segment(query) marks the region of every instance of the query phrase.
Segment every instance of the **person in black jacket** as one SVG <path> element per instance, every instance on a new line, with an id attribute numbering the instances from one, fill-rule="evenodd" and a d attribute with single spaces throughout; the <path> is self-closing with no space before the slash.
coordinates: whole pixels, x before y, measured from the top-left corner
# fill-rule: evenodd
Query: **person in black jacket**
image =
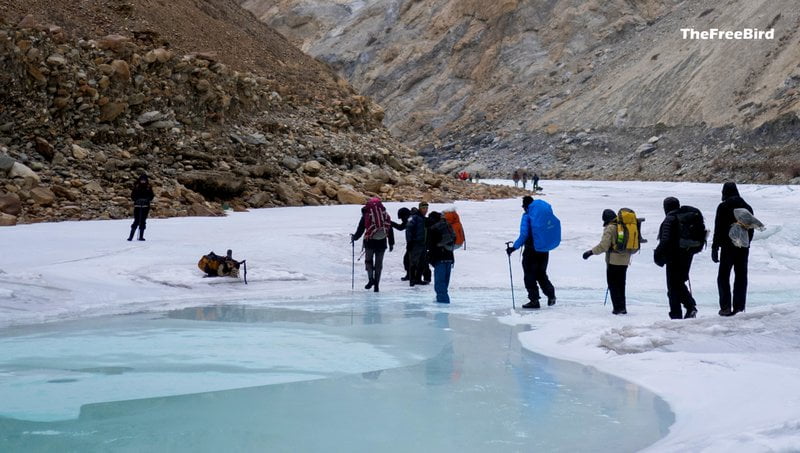
<path id="1" fill-rule="evenodd" d="M 663 206 L 666 216 L 659 228 L 658 245 L 654 252 L 654 261 L 659 266 L 666 266 L 666 276 L 668 296 L 670 310 L 669 315 L 671 319 L 692 318 L 696 317 L 697 312 L 696 303 L 686 285 L 688 281 L 693 255 L 687 250 L 680 247 L 680 225 L 677 215 L 681 204 L 676 197 L 666 197 L 663 202 Z M 681 304 L 686 310 L 686 314 L 682 315 Z"/>
<path id="2" fill-rule="evenodd" d="M 436 301 L 439 303 L 450 303 L 448 292 L 450 277 L 454 262 L 453 248 L 455 244 L 455 234 L 450 226 L 440 213 L 436 212 L 432 212 L 429 216 L 429 221 L 431 225 L 427 237 L 427 251 L 428 261 L 434 266 L 434 289 L 436 293 Z"/>
<path id="3" fill-rule="evenodd" d="M 154 193 L 149 183 L 147 174 L 141 174 L 135 183 L 132 190 L 131 197 L 134 203 L 134 213 L 133 211 L 134 220 L 127 240 L 131 242 L 138 226 L 139 234 L 138 240 L 145 241 L 143 234 L 146 227 L 146 222 L 150 208 L 150 204 L 154 197 Z"/>
<path id="4" fill-rule="evenodd" d="M 403 207 L 398 210 L 398 218 L 402 221 L 399 223 L 392 221 L 391 226 L 399 231 L 405 231 L 407 227 L 409 219 L 413 211 L 417 209 L 413 207 L 411 211 L 407 208 Z M 406 248 L 403 258 L 403 263 L 404 269 L 406 273 L 402 278 L 401 276 L 401 281 L 408 281 L 410 277 L 409 272 L 409 259 L 408 248 Z"/>
<path id="5" fill-rule="evenodd" d="M 421 202 L 416 212 L 411 215 L 405 231 L 406 236 L 407 248 L 409 255 L 409 282 L 410 286 L 429 284 L 430 278 L 429 276 L 426 282 L 422 280 L 426 270 L 429 272 L 426 254 L 426 217 L 429 203 Z"/>
<path id="6" fill-rule="evenodd" d="M 365 251 L 365 267 L 369 282 L 365 285 L 365 289 L 372 289 L 376 292 L 379 292 L 379 286 L 382 269 L 383 258 L 388 244 L 389 252 L 393 251 L 395 241 L 393 231 L 391 227 L 391 221 L 385 213 L 385 209 L 381 203 L 377 202 L 377 209 L 386 217 L 385 227 L 377 231 L 366 232 L 367 226 L 366 216 L 369 215 L 369 204 L 361 209 L 362 214 L 356 231 L 351 237 L 351 242 L 355 242 L 364 235 L 363 247 Z M 369 201 L 372 203 L 374 199 Z"/>
<path id="7" fill-rule="evenodd" d="M 737 186 L 734 182 L 725 182 L 722 188 L 722 201 L 718 206 L 716 213 L 712 247 L 712 261 L 719 264 L 717 281 L 719 296 L 720 316 L 731 316 L 737 313 L 745 311 L 749 247 L 736 247 L 730 239 L 729 234 L 730 227 L 737 222 L 734 213 L 734 209 L 743 208 L 753 214 L 753 208 L 740 197 Z M 733 289 L 733 297 L 731 297 L 730 275 L 732 269 L 735 274 Z M 754 231 L 748 228 L 749 239 L 752 240 Z"/>

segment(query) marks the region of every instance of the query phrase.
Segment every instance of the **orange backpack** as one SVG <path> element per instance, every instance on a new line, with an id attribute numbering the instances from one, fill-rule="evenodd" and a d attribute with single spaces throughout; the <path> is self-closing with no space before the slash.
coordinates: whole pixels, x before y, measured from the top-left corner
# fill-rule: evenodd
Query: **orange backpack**
<path id="1" fill-rule="evenodd" d="M 444 217 L 453 230 L 455 234 L 455 249 L 459 248 L 463 246 L 466 250 L 465 241 L 465 234 L 458 213 L 454 210 L 446 210 L 442 213 Z"/>

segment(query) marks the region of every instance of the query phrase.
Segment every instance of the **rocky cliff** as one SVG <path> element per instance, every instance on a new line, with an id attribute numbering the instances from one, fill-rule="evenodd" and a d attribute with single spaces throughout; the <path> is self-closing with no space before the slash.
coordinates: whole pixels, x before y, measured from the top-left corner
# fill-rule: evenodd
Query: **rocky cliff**
<path id="1" fill-rule="evenodd" d="M 586 177 L 712 180 L 734 177 L 743 181 L 785 182 L 800 175 L 799 160 L 800 12 L 792 0 L 718 0 L 694 2 L 674 0 L 612 1 L 556 0 L 507 0 L 492 2 L 469 0 L 334 0 L 239 0 L 249 9 L 312 55 L 328 62 L 364 93 L 373 97 L 386 109 L 386 122 L 395 136 L 422 151 L 430 163 L 448 170 L 473 163 L 504 173 L 516 167 L 531 167 L 555 177 Z M 744 28 L 775 29 L 774 39 L 757 41 L 683 40 L 682 28 L 738 30 Z"/>
<path id="2" fill-rule="evenodd" d="M 3 5 L 7 20 L 15 21 L 0 28 L 0 224 L 66 219 L 121 218 L 130 215 L 130 186 L 139 173 L 147 172 L 156 189 L 154 216 L 219 215 L 224 207 L 240 210 L 258 207 L 362 202 L 366 196 L 378 195 L 389 200 L 480 198 L 511 195 L 515 192 L 460 182 L 430 172 L 414 152 L 394 140 L 382 126 L 383 112 L 376 104 L 358 94 L 324 65 L 300 53 L 279 36 L 268 31 L 249 48 L 226 39 L 242 26 L 233 20 L 210 31 L 225 36 L 214 45 L 190 52 L 191 39 L 168 40 L 164 30 L 145 19 L 157 15 L 159 2 L 86 1 L 78 16 L 74 5 L 56 2 L 51 9 L 38 10 L 38 18 L 49 13 L 75 28 L 68 28 L 27 15 L 16 21 L 13 8 L 32 7 L 36 3 Z M 232 2 L 211 0 L 202 2 L 172 2 L 171 6 L 201 5 L 185 11 L 190 31 L 210 14 L 248 15 L 255 30 L 268 29 Z M 263 49 L 260 64 L 249 64 L 244 56 L 257 50 L 259 41 Z M 220 7 L 205 12 L 202 5 Z M 116 21 L 107 18 L 119 14 L 124 18 Z M 118 26 L 119 33 L 104 34 Z M 172 14 L 185 12 L 179 7 Z"/>

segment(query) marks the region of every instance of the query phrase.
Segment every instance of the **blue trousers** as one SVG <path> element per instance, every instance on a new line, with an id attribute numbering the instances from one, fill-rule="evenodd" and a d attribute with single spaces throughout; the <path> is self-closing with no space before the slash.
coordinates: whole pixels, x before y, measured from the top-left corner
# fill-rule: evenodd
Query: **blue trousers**
<path id="1" fill-rule="evenodd" d="M 453 261 L 439 261 L 434 266 L 434 288 L 436 295 L 436 301 L 440 303 L 450 303 L 450 299 L 448 293 L 448 289 L 451 273 L 453 266 Z"/>

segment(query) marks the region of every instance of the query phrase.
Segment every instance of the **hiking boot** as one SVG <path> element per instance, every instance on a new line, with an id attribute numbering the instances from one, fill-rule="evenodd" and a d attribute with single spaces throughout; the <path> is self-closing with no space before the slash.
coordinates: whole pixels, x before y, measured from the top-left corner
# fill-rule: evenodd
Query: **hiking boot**
<path id="1" fill-rule="evenodd" d="M 144 234 L 144 230 L 142 229 L 139 230 L 139 235 L 138 240 L 141 241 L 145 241 Z"/>
<path id="2" fill-rule="evenodd" d="M 368 283 L 366 284 L 364 288 L 368 290 L 372 288 L 375 283 L 373 279 L 369 279 Z"/>
<path id="3" fill-rule="evenodd" d="M 740 310 L 738 309 L 734 309 L 731 314 L 731 316 L 736 315 L 738 313 L 744 312 L 745 311 L 744 309 Z"/>
<path id="4" fill-rule="evenodd" d="M 622 315 L 627 314 L 627 311 L 625 310 L 616 310 L 612 311 L 612 314 L 617 315 Z"/>
<path id="5" fill-rule="evenodd" d="M 127 237 L 127 241 L 132 241 L 135 233 L 136 232 L 136 228 L 132 228 L 128 238 Z"/>
<path id="6" fill-rule="evenodd" d="M 687 310 L 686 315 L 685 313 L 684 319 L 696 318 L 697 313 L 697 309 L 693 307 L 693 308 Z"/>
<path id="7" fill-rule="evenodd" d="M 379 284 L 376 282 L 374 285 L 373 291 L 375 292 L 379 292 Z"/>
<path id="8" fill-rule="evenodd" d="M 729 309 L 722 309 L 718 311 L 719 316 L 728 317 L 732 316 L 735 314 Z"/>
<path id="9" fill-rule="evenodd" d="M 413 284 L 420 285 L 429 285 L 430 283 L 430 281 L 422 280 L 423 281 L 418 281 Z"/>
<path id="10" fill-rule="evenodd" d="M 548 306 L 552 306 L 556 304 L 556 298 L 554 297 L 550 298 L 548 298 L 547 304 Z"/>
<path id="11" fill-rule="evenodd" d="M 408 275 L 401 277 L 401 281 L 409 281 L 410 279 Z"/>
<path id="12" fill-rule="evenodd" d="M 539 309 L 540 307 L 540 305 L 538 300 L 533 300 L 523 305 L 522 308 L 529 309 Z"/>

